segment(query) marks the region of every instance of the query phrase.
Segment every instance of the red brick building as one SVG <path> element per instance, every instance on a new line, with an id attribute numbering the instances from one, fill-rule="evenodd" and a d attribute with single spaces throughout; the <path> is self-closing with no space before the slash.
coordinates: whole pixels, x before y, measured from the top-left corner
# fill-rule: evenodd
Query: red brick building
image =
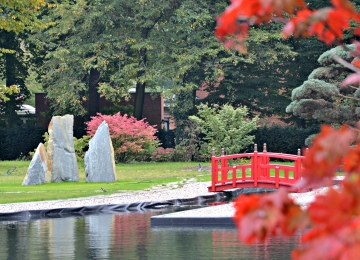
<path id="1" fill-rule="evenodd" d="M 145 96 L 144 101 L 143 116 L 149 124 L 157 127 L 157 129 L 162 129 L 162 121 L 164 118 L 164 100 L 161 94 L 156 95 L 155 97 L 153 93 L 146 93 Z M 46 116 L 46 112 L 50 111 L 49 106 L 46 99 L 46 93 L 35 93 L 35 102 L 36 116 L 43 126 L 47 127 L 51 120 L 51 116 Z M 124 98 L 118 105 L 122 106 L 133 105 L 134 101 L 135 93 L 130 93 L 131 97 L 127 102 Z M 104 98 L 100 98 L 100 109 L 106 107 L 110 107 L 114 105 L 112 102 L 108 101 Z M 74 125 L 76 126 L 76 117 Z"/>

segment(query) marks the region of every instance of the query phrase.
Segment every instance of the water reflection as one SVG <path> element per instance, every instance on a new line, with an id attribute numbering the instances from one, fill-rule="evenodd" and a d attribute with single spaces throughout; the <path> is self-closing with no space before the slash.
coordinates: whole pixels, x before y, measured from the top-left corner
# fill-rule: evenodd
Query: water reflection
<path id="1" fill-rule="evenodd" d="M 289 259 L 291 250 L 298 244 L 297 239 L 276 238 L 264 244 L 260 244 L 249 247 L 239 243 L 236 230 L 232 229 L 187 228 L 150 228 L 150 217 L 161 212 L 122 213 L 110 215 L 95 215 L 79 218 L 71 217 L 67 218 L 47 219 L 36 220 L 27 222 L 0 222 L 0 259 L 22 260 L 69 259 L 157 259 L 278 259 Z"/>
<path id="2" fill-rule="evenodd" d="M 113 215 L 101 215 L 99 216 L 90 216 L 85 219 L 87 233 L 86 231 L 85 239 L 87 242 L 89 250 L 88 250 L 90 259 L 91 258 L 109 259 L 109 253 L 111 246 L 112 235 L 113 219 Z"/>

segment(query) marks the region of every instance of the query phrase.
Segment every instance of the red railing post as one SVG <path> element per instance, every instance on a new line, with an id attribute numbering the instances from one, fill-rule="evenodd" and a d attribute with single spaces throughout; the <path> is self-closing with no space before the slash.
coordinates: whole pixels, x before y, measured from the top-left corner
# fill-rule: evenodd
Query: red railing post
<path id="1" fill-rule="evenodd" d="M 267 146 L 265 142 L 263 145 L 263 152 L 264 156 L 262 162 L 264 164 L 269 164 L 270 160 L 269 156 L 267 154 Z M 267 167 L 262 169 L 262 176 L 268 178 L 270 177 L 270 169 Z"/>
<path id="2" fill-rule="evenodd" d="M 232 173 L 233 187 L 234 188 L 236 188 L 236 166 L 233 166 Z"/>
<path id="3" fill-rule="evenodd" d="M 279 176 L 280 178 L 279 173 L 279 166 L 275 166 L 275 187 L 278 188 L 279 188 Z"/>
<path id="4" fill-rule="evenodd" d="M 257 187 L 258 185 L 258 177 L 259 161 L 257 148 L 257 144 L 254 145 L 254 150 L 252 163 L 252 167 L 251 174 L 254 182 L 254 186 Z"/>
<path id="5" fill-rule="evenodd" d="M 227 158 L 223 158 L 225 157 L 225 153 L 224 148 L 222 148 L 221 161 L 221 166 L 222 170 L 221 171 L 221 176 L 222 182 L 224 185 L 227 179 L 227 175 L 228 170 L 224 168 L 227 168 L 228 164 L 227 162 Z"/>
<path id="6" fill-rule="evenodd" d="M 215 157 L 215 149 L 212 149 L 211 168 L 212 166 L 212 190 L 214 193 L 215 189 L 215 185 L 218 181 L 218 161 Z"/>

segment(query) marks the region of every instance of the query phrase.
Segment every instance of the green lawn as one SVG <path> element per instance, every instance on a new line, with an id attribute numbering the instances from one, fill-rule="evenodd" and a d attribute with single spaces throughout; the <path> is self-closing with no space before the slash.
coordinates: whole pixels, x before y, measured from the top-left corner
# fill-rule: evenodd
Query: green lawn
<path id="1" fill-rule="evenodd" d="M 50 200 L 84 197 L 98 195 L 105 195 L 132 190 L 145 190 L 155 185 L 163 185 L 170 182 L 178 182 L 180 183 L 189 178 L 195 178 L 199 181 L 209 181 L 211 174 L 209 169 L 210 163 L 200 163 L 205 170 L 198 172 L 198 163 L 194 162 L 187 162 L 175 163 L 171 162 L 159 163 L 145 163 L 123 164 L 116 164 L 117 181 L 110 183 L 86 183 L 85 178 L 85 174 L 83 165 L 79 164 L 79 182 L 48 183 L 40 185 L 30 186 L 22 186 L 22 182 L 26 174 L 30 161 L 0 161 L 0 204 L 9 203 L 33 201 Z M 16 170 L 7 175 L 6 174 L 11 168 Z M 101 188 L 105 189 L 108 192 L 104 192 Z"/>

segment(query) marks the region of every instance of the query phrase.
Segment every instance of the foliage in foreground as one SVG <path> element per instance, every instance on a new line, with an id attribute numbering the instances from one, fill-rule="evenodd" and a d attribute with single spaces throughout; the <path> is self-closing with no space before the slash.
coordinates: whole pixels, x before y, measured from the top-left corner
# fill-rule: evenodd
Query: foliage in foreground
<path id="1" fill-rule="evenodd" d="M 293 259 L 360 259 L 360 135 L 360 126 L 358 122 L 356 129 L 346 125 L 337 130 L 329 126 L 323 126 L 320 134 L 316 136 L 304 160 L 302 177 L 294 187 L 304 191 L 311 188 L 328 186 L 327 191 L 320 195 L 316 195 L 314 201 L 310 203 L 307 208 L 303 209 L 290 198 L 287 191 L 281 189 L 273 194 L 260 196 L 259 195 L 241 196 L 235 201 L 235 222 L 239 229 L 239 236 L 242 241 L 249 243 L 259 240 L 263 241 L 273 234 L 293 235 L 295 231 L 299 229 L 304 231 L 301 245 L 292 252 Z M 284 37 L 297 36 L 307 37 L 314 36 L 330 45 L 335 42 L 342 41 L 344 29 L 348 29 L 356 36 L 360 36 L 360 15 L 349 0 L 332 0 L 332 7 L 316 9 L 310 9 L 304 1 L 298 0 L 263 1 L 259 0 L 233 0 L 231 4 L 219 18 L 216 33 L 220 40 L 226 42 L 227 46 L 233 46 L 245 54 L 249 27 L 254 25 L 273 21 L 282 22 L 286 25 L 283 30 Z M 360 74 L 360 42 L 355 42 L 356 49 L 348 54 L 353 58 L 350 63 L 333 52 L 328 57 L 355 73 L 348 75 L 341 85 L 359 90 Z M 346 176 L 340 183 L 338 188 L 331 187 L 337 170 L 341 167 Z M 359 103 L 359 97 L 352 97 Z"/>

